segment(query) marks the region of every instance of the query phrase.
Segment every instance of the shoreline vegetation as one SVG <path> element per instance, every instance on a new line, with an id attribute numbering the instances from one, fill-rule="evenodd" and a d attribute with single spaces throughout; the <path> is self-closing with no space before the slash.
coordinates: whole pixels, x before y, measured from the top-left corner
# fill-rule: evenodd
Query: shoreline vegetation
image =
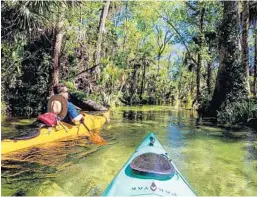
<path id="1" fill-rule="evenodd" d="M 36 117 L 46 111 L 47 101 L 53 91 L 52 87 L 60 82 L 64 83 L 79 101 L 91 100 L 107 107 L 149 105 L 169 105 L 182 106 L 189 110 L 198 111 L 198 120 L 212 118 L 217 126 L 233 128 L 247 126 L 257 129 L 257 3 L 253 1 L 216 1 L 130 2 L 103 1 L 98 2 L 68 1 L 62 0 L 57 2 L 39 1 L 8 1 L 2 2 L 1 13 L 2 17 L 1 30 L 1 80 L 2 84 L 1 95 L 1 103 L 2 115 L 13 117 Z"/>

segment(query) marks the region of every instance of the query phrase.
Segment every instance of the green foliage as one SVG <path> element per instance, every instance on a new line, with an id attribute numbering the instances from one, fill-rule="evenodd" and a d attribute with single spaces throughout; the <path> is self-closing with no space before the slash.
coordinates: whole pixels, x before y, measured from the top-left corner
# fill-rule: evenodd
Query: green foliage
<path id="1" fill-rule="evenodd" d="M 257 106 L 253 101 L 249 100 L 239 100 L 237 101 L 225 103 L 218 112 L 217 117 L 218 122 L 223 123 L 228 123 L 232 124 L 237 123 L 248 123 L 253 120 L 256 121 L 257 119 Z"/>
<path id="2" fill-rule="evenodd" d="M 69 81 L 65 81 L 64 84 L 69 90 L 71 92 L 77 91 L 76 90 L 76 88 L 73 82 Z"/>
<path id="3" fill-rule="evenodd" d="M 1 116 L 3 116 L 7 115 L 7 103 L 4 101 L 3 100 L 1 97 Z"/>
<path id="4" fill-rule="evenodd" d="M 70 93 L 76 97 L 79 101 L 85 101 L 83 100 L 88 99 L 87 96 L 87 94 L 86 94 L 81 91 L 80 91 L 73 89 L 69 89 Z"/>
<path id="5" fill-rule="evenodd" d="M 218 67 L 218 47 L 216 31 L 221 21 L 222 3 L 215 1 L 170 1 L 154 2 L 112 1 L 105 24 L 105 31 L 102 35 L 101 55 L 99 77 L 95 78 L 95 70 L 91 69 L 94 65 L 94 56 L 98 34 L 98 29 L 100 17 L 99 13 L 105 2 L 79 2 L 79 6 L 71 6 L 72 2 L 64 1 L 52 2 L 32 1 L 17 1 L 11 2 L 5 1 L 2 10 L 2 57 L 1 61 L 2 67 L 2 98 L 3 108 L 11 109 L 12 115 L 19 116 L 33 116 L 45 111 L 51 80 L 51 72 L 53 63 L 54 35 L 59 11 L 63 9 L 64 37 L 62 44 L 60 59 L 60 81 L 64 83 L 72 93 L 81 100 L 90 99 L 103 104 L 112 106 L 123 105 L 151 104 L 184 103 L 187 108 L 191 108 L 196 98 L 196 72 L 198 53 L 202 58 L 201 81 L 201 95 L 200 102 L 203 109 L 208 109 L 215 84 Z M 219 111 L 219 121 L 234 121 L 244 119 L 238 114 L 229 115 L 231 108 L 239 110 L 239 104 L 229 104 L 224 114 Z M 200 10 L 205 9 L 203 31 L 199 30 Z M 210 82 L 211 89 L 207 92 L 207 81 Z M 212 75 L 208 76 L 210 69 Z M 250 114 L 247 118 L 254 116 Z M 211 68 L 206 66 L 211 64 Z"/>
<path id="6" fill-rule="evenodd" d="M 11 108 L 11 114 L 15 116 L 27 116 L 25 117 L 35 116 L 41 113 L 46 111 L 47 98 L 49 94 L 49 85 L 51 62 L 52 62 L 50 54 L 50 44 L 47 40 L 43 35 L 39 40 L 32 42 L 24 47 L 24 51 L 26 51 L 20 64 L 20 68 L 21 72 L 20 76 L 15 76 L 18 78 L 14 83 L 10 84 L 7 83 L 6 86 L 9 87 L 5 93 L 5 99 L 8 103 Z"/>

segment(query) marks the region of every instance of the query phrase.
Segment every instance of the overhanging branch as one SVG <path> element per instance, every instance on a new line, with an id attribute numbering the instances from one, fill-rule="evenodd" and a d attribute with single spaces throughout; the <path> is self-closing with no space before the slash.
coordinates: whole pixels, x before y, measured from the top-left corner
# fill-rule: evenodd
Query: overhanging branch
<path id="1" fill-rule="evenodd" d="M 74 76 L 67 77 L 63 80 L 68 80 L 68 79 L 77 77 L 82 74 L 88 72 L 93 72 L 97 66 L 101 65 L 99 64 L 93 66 L 92 67 L 82 71 L 74 75 Z"/>
<path id="2" fill-rule="evenodd" d="M 175 31 L 180 38 L 180 40 L 184 46 L 185 47 L 190 59 L 196 64 L 197 64 L 197 62 L 191 55 L 191 53 L 188 47 L 183 38 L 183 37 L 177 29 L 174 24 L 171 23 L 169 19 L 165 18 L 165 17 L 160 15 L 161 18 L 164 18 L 162 19 L 168 23 L 166 24 L 169 24 Z"/>

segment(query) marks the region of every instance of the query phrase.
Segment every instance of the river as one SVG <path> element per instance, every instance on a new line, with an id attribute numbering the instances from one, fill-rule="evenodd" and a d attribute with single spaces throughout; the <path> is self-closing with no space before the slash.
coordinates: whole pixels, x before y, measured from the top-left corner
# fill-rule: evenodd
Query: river
<path id="1" fill-rule="evenodd" d="M 102 128 L 101 135 L 108 141 L 108 145 L 98 146 L 91 143 L 85 137 L 65 139 L 61 141 L 42 145 L 10 154 L 2 158 L 1 182 L 2 196 L 18 195 L 41 196 L 93 196 L 100 195 L 115 176 L 140 143 L 149 132 L 154 132 L 159 140 L 174 162 L 196 193 L 200 196 L 257 196 L 257 133 L 249 129 L 242 129 L 235 131 L 231 129 L 223 129 L 205 124 L 197 125 L 195 116 L 187 110 L 174 108 L 170 106 L 143 106 L 141 107 L 122 107 L 113 110 L 111 114 L 111 122 Z M 14 119 L 2 122 L 2 138 L 16 134 L 15 130 L 19 125 L 28 124 L 34 120 Z"/>

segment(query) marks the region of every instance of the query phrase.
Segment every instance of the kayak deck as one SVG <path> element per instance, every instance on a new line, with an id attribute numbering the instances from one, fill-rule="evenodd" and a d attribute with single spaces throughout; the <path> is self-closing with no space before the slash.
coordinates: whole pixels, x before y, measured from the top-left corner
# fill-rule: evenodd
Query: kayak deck
<path id="1" fill-rule="evenodd" d="M 196 196 L 196 195 L 187 182 L 176 167 L 174 163 L 169 159 L 167 152 L 163 148 L 160 143 L 156 138 L 153 133 L 150 133 L 144 140 L 137 148 L 135 152 L 130 158 L 106 189 L 102 195 L 105 196 L 151 196 L 155 195 L 160 196 Z M 153 153 L 162 157 L 166 157 L 168 161 L 174 169 L 174 172 L 163 176 L 159 176 L 160 173 L 154 173 L 156 172 L 148 173 L 143 173 L 139 174 L 133 172 L 133 162 L 145 154 L 150 154 L 148 153 Z M 160 169 L 160 166 L 156 166 L 157 169 Z M 154 163 L 160 165 L 157 161 Z M 169 168 L 165 167 L 166 171 Z"/>
<path id="2" fill-rule="evenodd" d="M 21 140 L 15 140 L 9 139 L 1 141 L 1 154 L 5 154 L 8 153 L 22 149 L 35 146 L 37 145 L 55 141 L 66 137 L 73 136 L 77 136 L 81 135 L 85 136 L 89 136 L 89 134 L 88 129 L 93 130 L 100 129 L 109 117 L 110 115 L 110 111 L 106 111 L 102 116 L 100 116 L 85 114 L 85 122 L 87 129 L 83 124 L 77 125 L 71 125 L 67 123 L 61 121 L 61 125 L 57 125 L 56 127 L 41 128 L 38 135 L 33 138 Z"/>

